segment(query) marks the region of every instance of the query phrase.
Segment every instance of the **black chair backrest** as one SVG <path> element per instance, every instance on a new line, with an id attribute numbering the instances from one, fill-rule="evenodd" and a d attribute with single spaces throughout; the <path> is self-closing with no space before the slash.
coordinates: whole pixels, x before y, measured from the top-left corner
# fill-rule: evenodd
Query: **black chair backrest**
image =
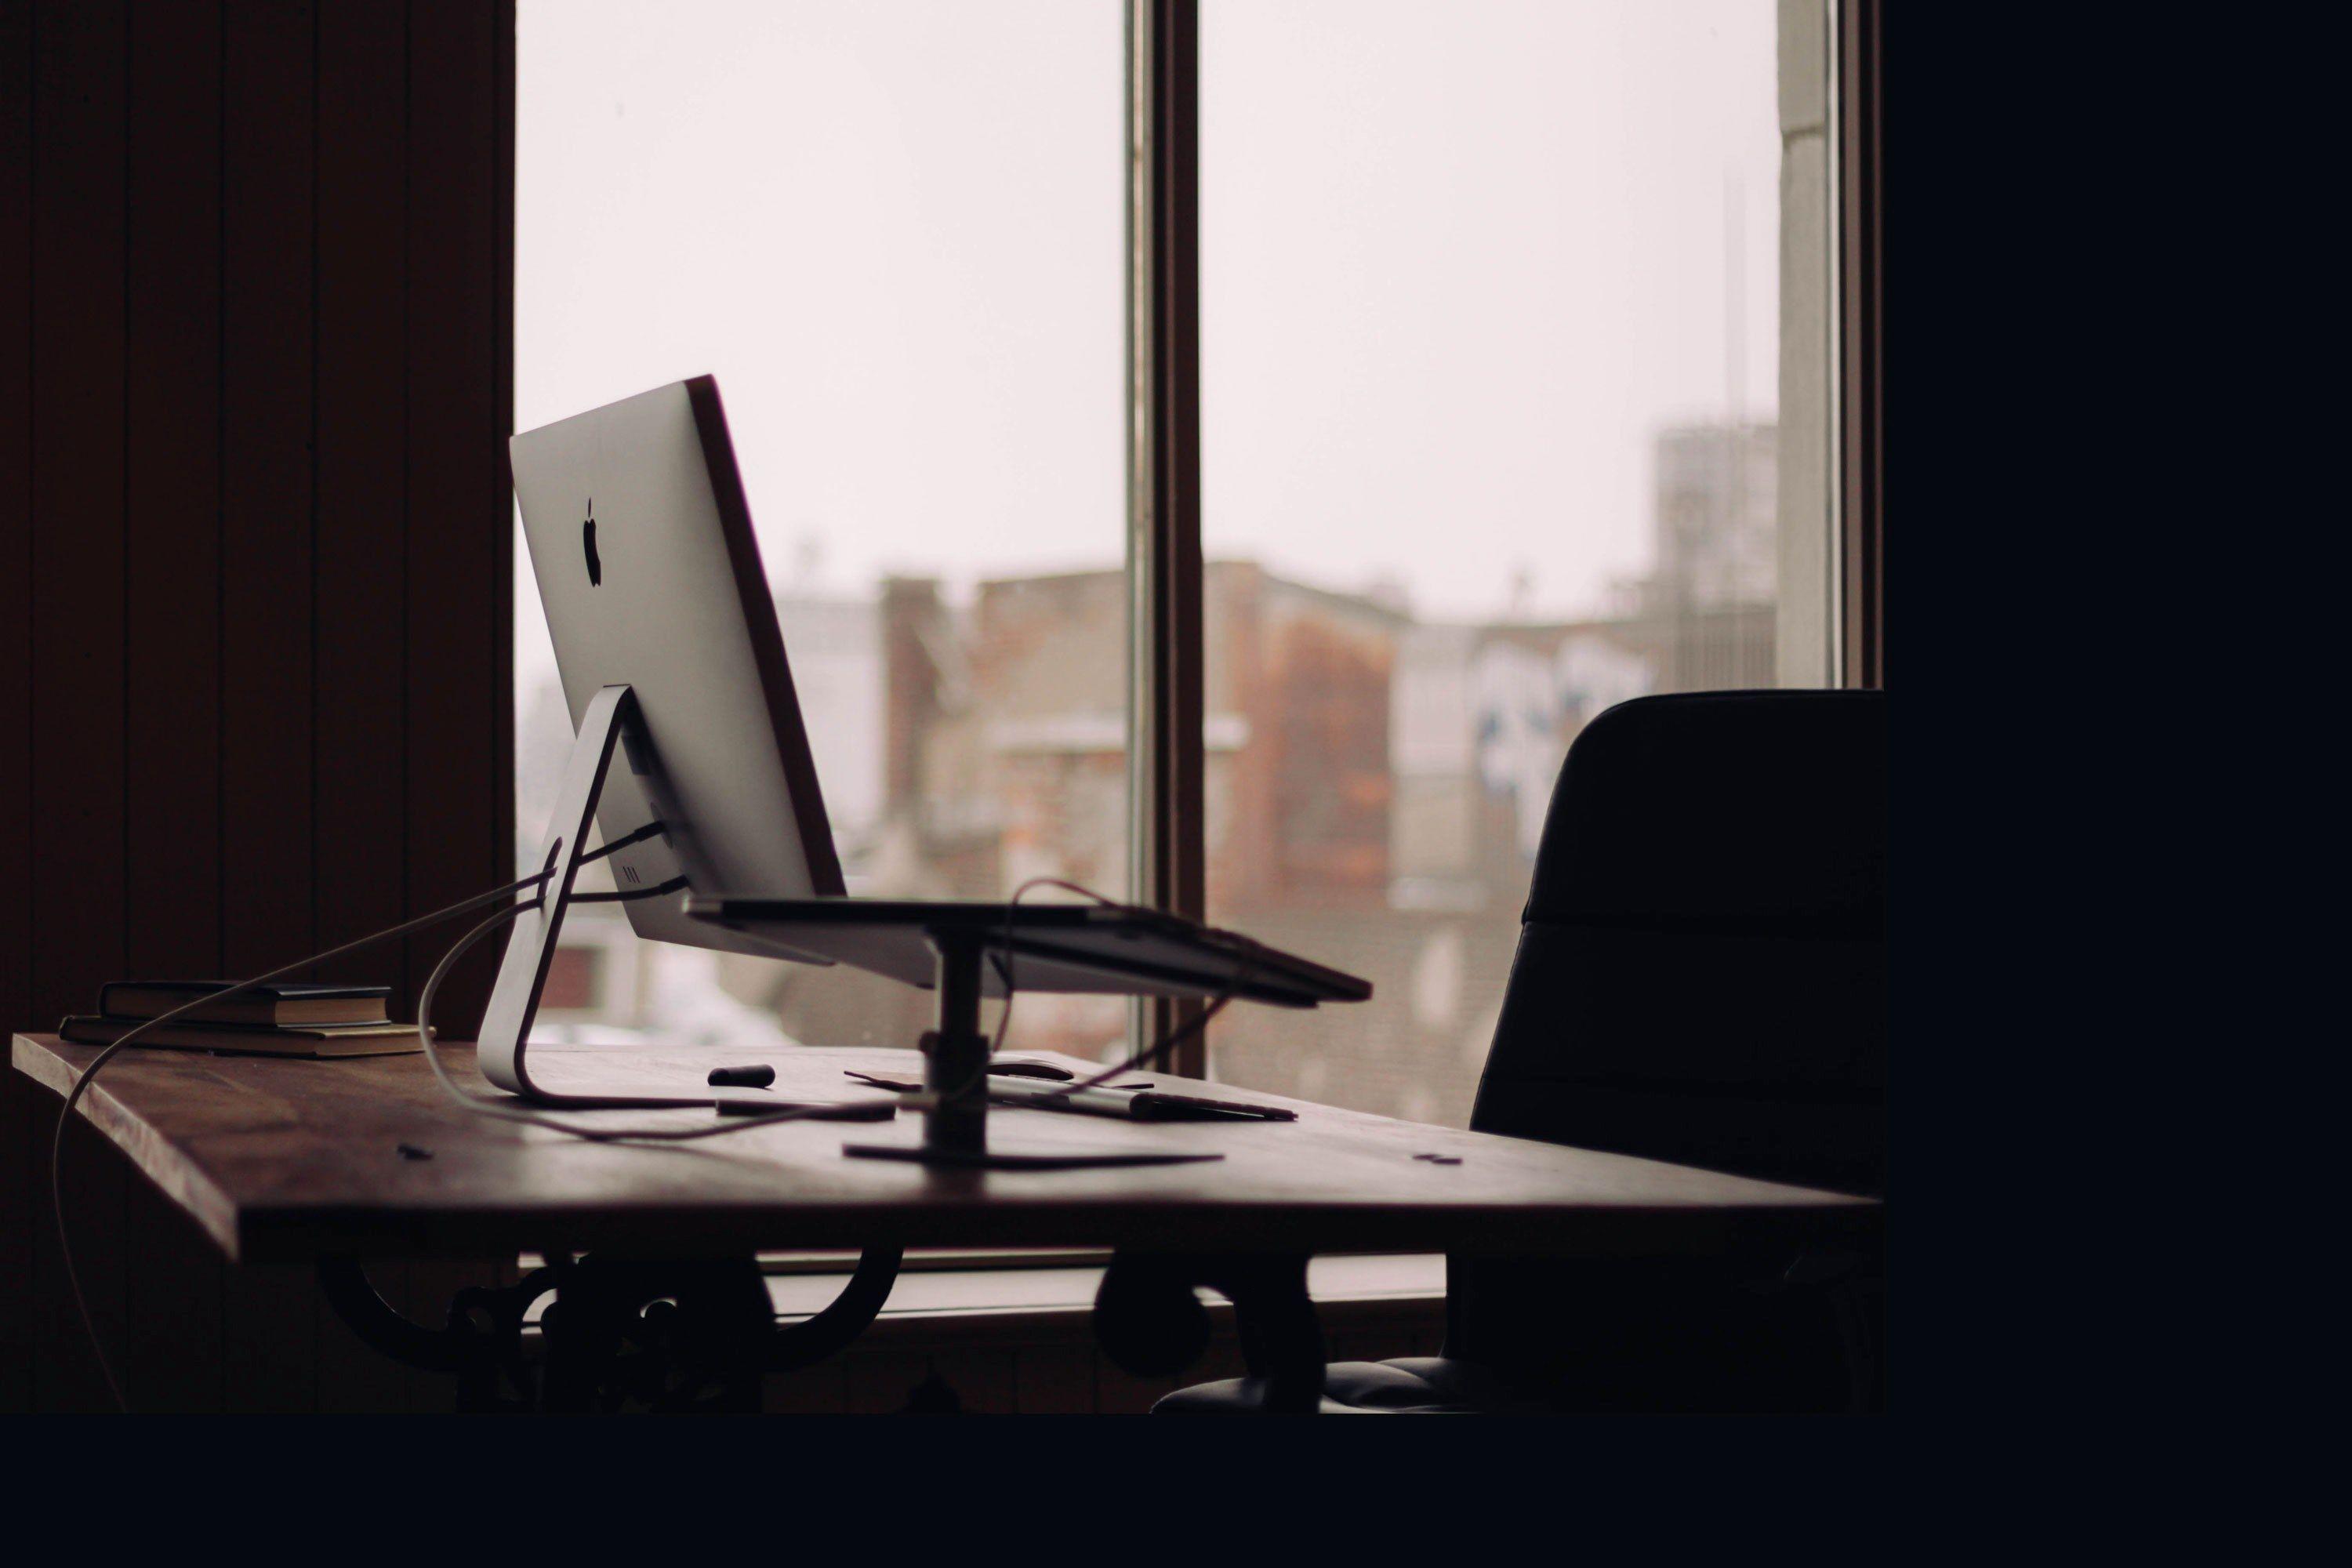
<path id="1" fill-rule="evenodd" d="M 1885 1191 L 1885 699 L 1877 692 L 1762 691 L 1644 697 L 1604 711 L 1573 742 L 1549 807 L 1520 938 L 1470 1125 L 1485 1131 L 1878 1196 Z M 1745 1313 L 1688 1270 L 1458 1257 L 1450 1260 L 1448 1352 L 1552 1381 L 1580 1380 L 1576 1400 L 1652 1407 L 1660 1380 L 1689 1375 L 1689 1345 L 1713 1342 L 1732 1360 L 1773 1361 L 1780 1353 L 1744 1350 Z M 1701 1382 L 1691 1397 L 1708 1408 L 1719 1387 Z"/>
<path id="2" fill-rule="evenodd" d="M 1886 784 L 1885 696 L 1872 691 L 1760 691 L 1650 697 L 1614 706 L 1587 727 L 1571 747 L 1549 812 L 1514 963 L 1471 1123 L 1476 1129 L 1876 1195 L 1885 1186 Z"/>

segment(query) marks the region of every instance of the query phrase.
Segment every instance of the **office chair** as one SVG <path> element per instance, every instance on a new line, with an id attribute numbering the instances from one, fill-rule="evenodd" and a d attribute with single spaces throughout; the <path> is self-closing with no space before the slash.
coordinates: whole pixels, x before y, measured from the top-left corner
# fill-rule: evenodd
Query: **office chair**
<path id="1" fill-rule="evenodd" d="M 1878 692 L 1759 691 L 1645 697 L 1609 709 L 1572 743 L 1550 805 L 1503 1005 L 1470 1122 L 1472 1129 L 1875 1196 L 1885 1191 L 1885 698 Z M 1765 1249 L 1723 1257 L 1592 1262 L 1450 1256 L 1444 1354 L 1328 1367 L 1324 1412 L 1868 1410 L 1879 1407 L 1880 1271 L 1875 1258 Z M 1155 1414 L 1250 1414 L 1263 1392 L 1254 1378 L 1180 1389 L 1157 1404 Z"/>

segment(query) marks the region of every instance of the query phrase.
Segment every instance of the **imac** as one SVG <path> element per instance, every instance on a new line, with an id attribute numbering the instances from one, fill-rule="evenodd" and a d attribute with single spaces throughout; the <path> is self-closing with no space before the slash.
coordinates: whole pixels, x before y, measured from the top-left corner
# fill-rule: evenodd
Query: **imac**
<path id="1" fill-rule="evenodd" d="M 848 1152 L 964 1165 L 1024 1163 L 986 1145 L 988 1040 L 978 1025 L 981 996 L 1014 990 L 1234 997 L 1296 1007 L 1370 996 L 1365 981 L 1160 911 L 1110 905 L 926 902 L 845 898 L 842 873 L 715 381 L 706 376 L 668 385 L 511 437 L 510 455 L 523 526 L 577 736 L 542 853 L 548 878 L 539 907 L 517 919 L 481 1031 L 478 1061 L 493 1084 L 523 1097 L 572 1107 L 714 1103 L 711 1094 L 592 1100 L 549 1093 L 530 1078 L 528 1034 L 591 828 L 599 828 L 630 923 L 641 937 L 814 963 L 847 963 L 938 994 L 938 1026 L 923 1037 L 929 1102 L 920 1145 L 857 1147 Z"/>
<path id="2" fill-rule="evenodd" d="M 526 1041 L 592 826 L 599 826 L 627 919 L 640 938 L 775 957 L 778 946 L 689 917 L 684 907 L 688 889 L 769 889 L 817 899 L 842 895 L 842 875 L 714 381 L 707 377 L 659 388 L 510 438 L 510 458 L 522 524 L 577 739 L 560 786 L 541 867 L 551 873 L 538 910 L 518 918 L 480 1031 L 478 1066 L 496 1086 L 541 1101 L 583 1106 L 531 1081 Z M 632 1105 L 713 1103 L 707 1094 L 618 1101 Z"/>

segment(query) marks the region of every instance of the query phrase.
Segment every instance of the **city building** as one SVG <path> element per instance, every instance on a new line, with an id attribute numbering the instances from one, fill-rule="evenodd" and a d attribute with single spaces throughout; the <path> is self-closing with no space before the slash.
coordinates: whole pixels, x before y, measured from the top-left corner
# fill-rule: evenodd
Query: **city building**
<path id="1" fill-rule="evenodd" d="M 1204 565 L 1204 851 L 1210 918 L 1372 979 L 1373 1002 L 1322 1015 L 1235 1007 L 1214 1026 L 1214 1070 L 1230 1081 L 1415 1119 L 1465 1120 L 1517 933 L 1517 915 L 1560 762 L 1582 725 L 1613 704 L 1653 691 L 1771 684 L 1775 427 L 1675 426 L 1656 437 L 1652 571 L 1620 587 L 1610 613 L 1575 620 L 1418 621 L 1393 591 L 1333 592 L 1234 558 Z M 1124 897 L 1128 868 L 1128 578 L 1119 568 L 983 581 L 960 604 L 933 578 L 890 577 L 871 595 L 828 595 L 802 585 L 778 596 L 778 612 L 851 891 L 868 896 L 989 899 L 1045 877 Z M 616 909 L 574 911 L 548 996 L 551 1027 L 674 1030 L 688 1026 L 686 966 L 718 982 L 729 1006 L 694 1016 L 698 1031 L 771 1027 L 808 1045 L 905 1045 L 929 1026 L 928 996 L 867 974 L 635 943 Z M 1125 1045 L 1128 1011 L 1118 1000 L 1035 995 L 1018 1005 L 1017 1043 L 1099 1058 Z M 519 822 L 541 820 L 570 730 L 551 679 L 521 721 Z"/>

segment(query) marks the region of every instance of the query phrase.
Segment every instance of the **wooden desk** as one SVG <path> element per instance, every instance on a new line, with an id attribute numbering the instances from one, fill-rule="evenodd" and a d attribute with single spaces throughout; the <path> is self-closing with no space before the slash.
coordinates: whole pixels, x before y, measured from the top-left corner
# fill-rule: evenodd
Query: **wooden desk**
<path id="1" fill-rule="evenodd" d="M 596 1144 L 471 1115 L 445 1099 L 417 1055 L 319 1061 L 132 1051 L 109 1065 L 79 1110 L 235 1261 L 314 1261 L 345 1317 L 372 1310 L 354 1292 L 355 1260 L 536 1251 L 571 1263 L 568 1254 L 631 1261 L 602 1286 L 612 1321 L 624 1321 L 697 1259 L 748 1269 L 755 1250 L 850 1247 L 869 1253 L 841 1313 L 782 1359 L 801 1365 L 870 1321 L 908 1246 L 1107 1245 L 1119 1254 L 1104 1289 L 1145 1309 L 1097 1326 L 1139 1342 L 1183 1331 L 1173 1292 L 1212 1282 L 1264 1322 L 1258 1349 L 1288 1403 L 1312 1408 L 1322 1357 L 1303 1282 L 1305 1258 L 1318 1251 L 1411 1249 L 1591 1257 L 1727 1251 L 1867 1234 L 1880 1211 L 1866 1201 L 1647 1161 L 1417 1124 L 1254 1093 L 1298 1111 L 1295 1123 L 1142 1123 L 1002 1108 L 991 1114 L 992 1139 L 1098 1147 L 1113 1142 L 1223 1152 L 1218 1163 L 1051 1171 L 957 1170 L 842 1157 L 843 1142 L 919 1137 L 916 1117 L 892 1124 L 814 1122 L 762 1127 L 682 1146 Z M 620 1094 L 698 1084 L 713 1052 L 534 1047 L 551 1089 Z M 865 1092 L 844 1069 L 919 1077 L 912 1050 L 814 1049 L 773 1054 L 779 1096 L 844 1097 Z M 62 1097 L 98 1049 L 21 1034 L 12 1043 L 15 1068 Z M 465 1360 L 445 1331 L 353 1321 L 364 1338 L 393 1355 Z M 527 1280 L 518 1290 L 588 1302 L 598 1283 L 578 1273 Z M 697 1124 L 709 1111 L 566 1113 L 613 1125 Z M 732 1274 L 705 1279 L 719 1313 L 754 1311 Z M 467 1046 L 443 1050 L 462 1080 L 476 1083 Z M 520 1331 L 520 1305 L 473 1302 Z M 1160 1085 L 1238 1096 L 1155 1072 Z"/>

